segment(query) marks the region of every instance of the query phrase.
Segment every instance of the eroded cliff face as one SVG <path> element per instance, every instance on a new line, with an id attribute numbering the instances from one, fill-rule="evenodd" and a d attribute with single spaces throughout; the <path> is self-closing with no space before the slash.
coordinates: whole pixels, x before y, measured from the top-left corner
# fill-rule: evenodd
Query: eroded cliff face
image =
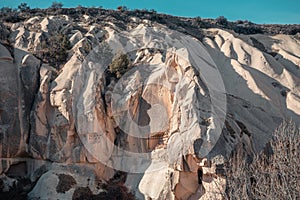
<path id="1" fill-rule="evenodd" d="M 293 119 L 296 123 L 300 124 L 300 41 L 296 36 L 280 35 L 271 36 L 263 35 L 238 35 L 229 31 L 217 29 L 204 29 L 205 37 L 202 41 L 150 21 L 131 18 L 133 26 L 124 28 L 112 23 L 98 25 L 86 14 L 80 23 L 73 21 L 71 17 L 61 15 L 44 18 L 36 17 L 14 24 L 6 24 L 6 29 L 1 32 L 7 40 L 0 47 L 0 130 L 1 178 L 0 191 L 10 194 L 15 184 L 19 185 L 17 192 L 22 192 L 30 198 L 55 199 L 73 199 L 85 197 L 108 197 L 116 190 L 120 198 L 132 198 L 128 192 L 134 194 L 137 199 L 221 199 L 225 189 L 226 181 L 222 169 L 225 160 L 237 144 L 242 144 L 250 157 L 262 150 L 277 126 L 284 120 Z M 58 68 L 46 60 L 45 49 L 58 48 L 50 46 L 49 39 L 58 33 L 65 35 L 71 46 L 65 63 Z M 125 54 L 130 61 L 130 65 L 121 78 L 117 79 L 108 69 L 115 57 L 120 54 Z M 27 180 L 22 182 L 20 177 Z"/>

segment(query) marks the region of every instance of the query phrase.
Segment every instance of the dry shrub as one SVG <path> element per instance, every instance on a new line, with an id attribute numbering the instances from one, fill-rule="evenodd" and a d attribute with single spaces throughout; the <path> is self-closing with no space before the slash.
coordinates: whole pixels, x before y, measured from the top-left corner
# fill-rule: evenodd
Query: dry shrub
<path id="1" fill-rule="evenodd" d="M 284 123 L 275 131 L 274 136 L 269 145 L 270 148 L 269 153 L 264 153 L 254 158 L 253 162 L 248 165 L 245 159 L 246 153 L 241 147 L 235 152 L 226 167 L 227 183 L 226 195 L 225 199 L 262 199 L 266 200 L 283 199 L 293 200 L 300 199 L 300 169 L 299 165 L 300 159 L 299 160 L 300 148 L 300 139 L 299 128 L 294 123 L 290 122 L 288 123 Z"/>
<path id="2" fill-rule="evenodd" d="M 71 48 L 71 45 L 69 40 L 67 36 L 61 33 L 59 33 L 49 37 L 41 43 L 41 50 L 33 51 L 32 50 L 33 55 L 42 60 L 43 62 L 48 63 L 52 66 L 56 67 L 58 69 L 64 64 L 67 62 L 68 58 L 68 53 Z"/>

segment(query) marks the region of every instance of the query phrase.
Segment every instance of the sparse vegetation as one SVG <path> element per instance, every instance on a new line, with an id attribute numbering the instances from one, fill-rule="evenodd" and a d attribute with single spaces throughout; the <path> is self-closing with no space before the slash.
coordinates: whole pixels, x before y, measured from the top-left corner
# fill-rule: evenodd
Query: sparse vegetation
<path id="1" fill-rule="evenodd" d="M 0 13 L 5 14 L 14 12 L 14 10 L 12 8 L 8 7 L 4 7 L 0 8 Z"/>
<path id="2" fill-rule="evenodd" d="M 58 2 L 54 1 L 53 3 L 52 1 L 52 4 L 50 8 L 55 9 L 61 9 L 63 6 L 64 5 L 60 2 Z"/>
<path id="3" fill-rule="evenodd" d="M 57 63 L 62 63 L 66 61 L 67 59 L 68 54 L 67 52 L 71 47 L 69 40 L 66 35 L 62 34 L 58 34 L 58 35 L 51 36 L 49 39 L 49 45 L 50 43 L 49 52 L 50 56 L 56 59 Z"/>
<path id="4" fill-rule="evenodd" d="M 58 34 L 56 35 L 50 36 L 47 40 L 42 42 L 41 50 L 40 50 L 33 52 L 34 55 L 45 62 L 50 64 L 55 67 L 59 69 L 60 65 L 65 63 L 68 57 L 68 50 L 70 50 L 71 46 L 70 42 L 66 35 L 62 34 Z"/>
<path id="5" fill-rule="evenodd" d="M 19 22 L 25 19 L 23 18 L 25 17 L 20 16 L 20 15 L 17 11 L 17 9 L 13 9 L 9 7 L 2 7 L 0 10 L 0 18 L 2 22 L 15 23 Z"/>
<path id="6" fill-rule="evenodd" d="M 233 30 L 237 33 L 244 34 L 255 34 L 259 33 L 266 34 L 285 34 L 294 35 L 300 32 L 300 25 L 276 25 L 256 24 L 243 20 L 239 20 L 235 22 L 230 22 L 223 16 L 221 16 L 216 19 L 205 19 L 198 17 L 192 18 L 188 18 L 166 15 L 167 14 L 158 13 L 154 10 L 149 10 L 145 9 L 139 10 L 138 9 L 130 10 L 125 6 L 119 6 L 117 11 L 113 10 L 106 10 L 101 7 L 97 8 L 92 7 L 62 8 L 63 4 L 55 1 L 48 9 L 41 9 L 37 8 L 31 9 L 27 12 L 16 12 L 18 10 L 7 7 L 0 8 L 0 18 L 3 22 L 16 23 L 34 16 L 39 16 L 44 17 L 48 15 L 61 15 L 59 14 L 67 15 L 77 21 L 79 21 L 83 14 L 91 16 L 91 22 L 95 22 L 99 24 L 107 24 L 108 21 L 114 23 L 119 27 L 125 28 L 129 25 L 138 25 L 131 22 L 131 17 L 137 17 L 142 20 L 145 19 L 165 25 L 170 28 L 190 35 L 200 40 L 204 38 L 202 28 L 223 28 Z M 26 5 L 20 5 L 23 11 L 27 9 Z"/>
<path id="7" fill-rule="evenodd" d="M 117 9 L 119 11 L 128 11 L 129 10 L 127 6 L 118 6 Z"/>
<path id="8" fill-rule="evenodd" d="M 226 199 L 264 199 L 268 200 L 281 199 L 286 199 L 293 200 L 300 199 L 300 169 L 299 165 L 300 159 L 300 135 L 299 128 L 292 123 L 284 123 L 274 132 L 274 137 L 263 154 L 256 157 L 252 163 L 248 164 L 244 158 L 247 156 L 241 147 L 234 153 L 226 168 L 227 180 L 227 195 Z"/>
<path id="9" fill-rule="evenodd" d="M 119 78 L 127 72 L 131 67 L 131 62 L 127 55 L 125 54 L 117 54 L 113 59 L 111 64 L 109 65 L 109 69 L 110 73 L 114 75 L 117 78 Z"/>
<path id="10" fill-rule="evenodd" d="M 242 34 L 262 34 L 263 32 L 262 28 L 253 23 L 248 21 L 244 21 L 238 20 L 234 25 L 232 29 L 237 33 Z"/>
<path id="11" fill-rule="evenodd" d="M 21 3 L 18 7 L 18 8 L 21 12 L 25 12 L 30 10 L 30 7 L 26 4 L 28 3 Z"/>
<path id="12" fill-rule="evenodd" d="M 226 26 L 228 23 L 227 17 L 226 19 L 224 16 L 219 16 L 221 17 L 216 18 L 216 21 L 218 24 Z"/>

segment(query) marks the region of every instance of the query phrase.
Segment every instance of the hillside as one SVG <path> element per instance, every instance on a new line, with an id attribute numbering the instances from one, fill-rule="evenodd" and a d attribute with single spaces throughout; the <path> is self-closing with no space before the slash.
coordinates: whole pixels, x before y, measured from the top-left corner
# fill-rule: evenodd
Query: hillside
<path id="1" fill-rule="evenodd" d="M 17 199 L 21 197 L 48 199 L 134 199 L 180 199 L 221 199 L 225 190 L 226 180 L 223 167 L 235 147 L 241 145 L 250 159 L 264 150 L 276 128 L 284 121 L 293 120 L 297 126 L 300 122 L 300 25 L 260 25 L 247 22 L 232 22 L 208 19 L 175 17 L 148 11 L 116 11 L 92 8 L 75 8 L 71 9 L 33 9 L 27 12 L 1 13 L 0 32 L 0 150 L 0 188 L 2 195 Z"/>

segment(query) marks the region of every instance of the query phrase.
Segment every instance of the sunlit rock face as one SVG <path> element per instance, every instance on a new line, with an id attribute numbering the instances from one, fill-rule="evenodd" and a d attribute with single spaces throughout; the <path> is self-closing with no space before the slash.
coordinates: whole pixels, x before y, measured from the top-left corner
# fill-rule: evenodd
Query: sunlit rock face
<path id="1" fill-rule="evenodd" d="M 8 25 L 8 30 L 1 32 L 11 45 L 0 45 L 0 165 L 1 175 L 0 190 L 6 194 L 12 192 L 15 183 L 22 184 L 21 190 L 30 198 L 80 199 L 82 194 L 92 197 L 109 198 L 110 192 L 117 190 L 120 198 L 155 199 L 221 199 L 224 192 L 226 181 L 221 167 L 237 144 L 242 144 L 250 157 L 262 150 L 276 128 L 283 120 L 293 119 L 296 123 L 300 124 L 300 58 L 300 43 L 296 36 L 282 35 L 238 35 L 229 31 L 217 29 L 203 29 L 205 36 L 202 41 L 158 24 L 136 18 L 131 19 L 134 26 L 129 25 L 125 29 L 116 24 L 99 25 L 92 22 L 90 16 L 85 16 L 81 23 L 74 22 L 71 16 L 60 15 L 47 17 L 34 17 L 23 22 Z M 58 67 L 47 61 L 45 51 L 52 48 L 46 43 L 58 33 L 62 33 L 69 42 L 65 62 Z M 128 60 L 126 68 L 118 78 L 109 70 L 117 55 L 125 55 Z M 20 182 L 20 177 L 26 178 L 27 183 Z M 38 59 L 41 54 L 46 57 Z"/>

